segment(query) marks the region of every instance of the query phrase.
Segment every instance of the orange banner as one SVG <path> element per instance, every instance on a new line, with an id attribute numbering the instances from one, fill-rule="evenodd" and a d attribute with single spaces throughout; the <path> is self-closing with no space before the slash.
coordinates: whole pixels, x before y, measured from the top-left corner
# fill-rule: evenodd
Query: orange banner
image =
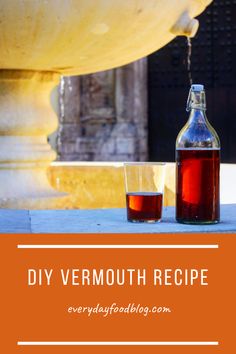
<path id="1" fill-rule="evenodd" d="M 205 234 L 133 235 L 127 234 L 87 235 L 70 235 L 0 235 L 2 253 L 1 262 L 1 352 L 10 354 L 21 353 L 64 353 L 194 353 L 233 353 L 235 349 L 235 306 L 236 234 Z"/>

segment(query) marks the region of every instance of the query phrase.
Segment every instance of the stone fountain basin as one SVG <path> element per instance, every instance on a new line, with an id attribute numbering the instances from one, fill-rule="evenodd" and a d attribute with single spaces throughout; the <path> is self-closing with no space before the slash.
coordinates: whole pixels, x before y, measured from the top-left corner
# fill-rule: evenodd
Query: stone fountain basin
<path id="1" fill-rule="evenodd" d="M 194 17 L 201 13 L 212 0 L 7 0 L 0 0 L 0 167 L 0 208 L 29 209 L 54 209 L 62 207 L 69 197 L 52 188 L 47 177 L 46 172 L 51 162 L 56 156 L 48 143 L 47 138 L 57 127 L 57 86 L 61 75 L 69 75 L 84 74 L 117 67 L 145 56 L 159 49 L 178 35 L 194 36 L 198 28 L 198 21 Z"/>
<path id="2" fill-rule="evenodd" d="M 199 23 L 192 18 L 202 12 L 212 0 L 78 0 L 0 0 L 0 69 L 9 69 L 59 72 L 65 75 L 84 74 L 117 67 L 145 56 L 157 50 L 173 39 L 177 34 L 195 35 Z"/>

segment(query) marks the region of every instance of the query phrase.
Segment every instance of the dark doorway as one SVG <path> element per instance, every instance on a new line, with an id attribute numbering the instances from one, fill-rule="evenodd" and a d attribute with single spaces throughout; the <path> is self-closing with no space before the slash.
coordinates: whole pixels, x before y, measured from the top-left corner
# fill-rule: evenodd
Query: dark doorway
<path id="1" fill-rule="evenodd" d="M 219 135 L 222 147 L 222 162 L 236 162 L 236 0 L 229 1 L 215 0 L 211 6 L 199 17 L 200 27 L 197 36 L 192 39 L 192 50 L 191 71 L 193 83 L 201 83 L 205 85 L 207 101 L 207 117 Z M 185 107 L 189 88 L 189 82 L 187 70 L 187 40 L 183 37 L 179 37 L 162 49 L 149 56 L 148 63 L 149 116 L 149 158 L 153 161 L 175 161 L 175 141 L 178 133 L 185 123 L 188 117 Z"/>

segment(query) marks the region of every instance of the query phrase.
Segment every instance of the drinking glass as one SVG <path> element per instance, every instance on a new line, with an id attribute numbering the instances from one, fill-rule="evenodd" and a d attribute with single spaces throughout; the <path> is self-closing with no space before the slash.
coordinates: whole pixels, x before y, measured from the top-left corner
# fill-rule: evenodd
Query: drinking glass
<path id="1" fill-rule="evenodd" d="M 126 192 L 126 197 L 127 219 L 131 222 L 148 222 L 146 223 L 160 222 L 162 217 L 163 193 L 164 189 L 165 167 L 165 163 L 141 162 L 132 162 L 128 163 L 124 163 L 125 186 Z"/>

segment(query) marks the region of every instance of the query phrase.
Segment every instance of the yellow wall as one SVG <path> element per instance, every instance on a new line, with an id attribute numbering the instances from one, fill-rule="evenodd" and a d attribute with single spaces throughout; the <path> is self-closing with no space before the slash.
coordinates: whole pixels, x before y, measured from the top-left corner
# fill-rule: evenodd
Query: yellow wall
<path id="1" fill-rule="evenodd" d="M 104 208 L 116 208 L 125 207 L 125 192 L 124 185 L 123 164 L 119 162 L 103 162 L 99 163 L 93 162 L 82 162 L 78 163 L 74 162 L 64 163 L 57 162 L 52 164 L 48 172 L 49 179 L 54 188 L 60 191 L 69 193 L 69 197 L 64 200 L 60 208 L 79 208 L 83 209 Z M 221 164 L 221 203 L 225 204 L 236 203 L 236 187 L 235 183 L 236 171 L 236 164 Z M 175 163 L 167 163 L 166 168 L 166 172 L 164 198 L 164 206 L 173 206 L 175 203 Z"/>
<path id="2" fill-rule="evenodd" d="M 123 167 L 122 163 L 53 163 L 49 170 L 49 179 L 54 188 L 70 194 L 69 199 L 65 201 L 64 208 L 79 208 L 83 209 L 104 208 L 118 208 L 125 207 L 125 195 L 124 182 Z M 175 171 L 174 164 L 171 163 L 167 165 L 165 188 L 165 192 L 164 205 L 174 205 L 174 183 Z"/>

